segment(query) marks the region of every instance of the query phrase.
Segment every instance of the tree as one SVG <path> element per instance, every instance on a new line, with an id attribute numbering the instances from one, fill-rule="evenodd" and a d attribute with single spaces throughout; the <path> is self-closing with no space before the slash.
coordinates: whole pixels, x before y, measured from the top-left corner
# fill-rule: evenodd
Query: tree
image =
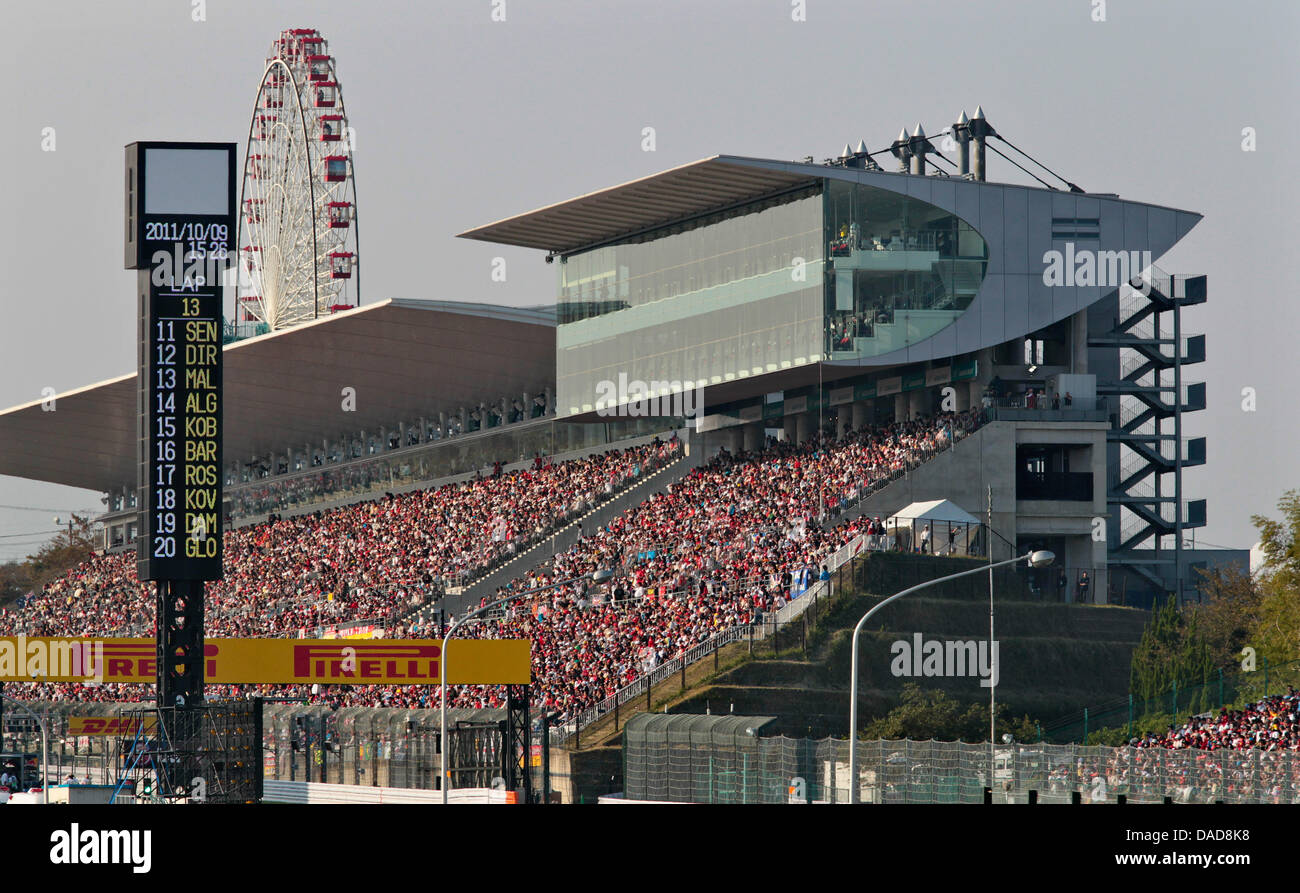
<path id="1" fill-rule="evenodd" d="M 1279 521 L 1259 515 L 1251 517 L 1261 536 L 1261 546 L 1266 558 L 1266 566 L 1260 573 L 1258 583 L 1261 593 L 1257 616 L 1253 618 L 1248 644 L 1272 665 L 1280 667 L 1275 676 L 1281 681 L 1294 682 L 1296 674 L 1293 667 L 1289 672 L 1281 668 L 1300 657 L 1300 491 L 1290 489 L 1277 503 L 1283 519 Z"/>
<path id="2" fill-rule="evenodd" d="M 32 588 L 37 589 L 63 576 L 75 566 L 89 559 L 96 549 L 96 545 L 92 530 L 92 523 L 89 519 L 73 514 L 71 518 L 70 530 L 62 531 L 50 542 L 45 545 L 34 555 L 28 557 L 27 566 Z"/>
<path id="3" fill-rule="evenodd" d="M 1265 594 L 1261 587 L 1248 571 L 1227 567 L 1203 573 L 1202 589 L 1208 596 L 1206 603 L 1195 608 L 1201 630 L 1210 648 L 1211 659 L 1215 666 L 1226 666 L 1239 661 L 1243 648 L 1251 643 L 1260 620 Z"/>
<path id="4" fill-rule="evenodd" d="M 1132 657 L 1130 691 L 1137 698 L 1143 701 L 1163 698 L 1174 690 L 1176 684 L 1180 690 L 1208 682 L 1214 669 L 1209 643 L 1200 629 L 1198 614 L 1194 611 L 1182 612 L 1173 599 L 1169 599 L 1154 612 Z"/>
<path id="5" fill-rule="evenodd" d="M 900 704 L 883 717 L 877 719 L 865 726 L 864 737 L 871 739 L 896 739 L 986 742 L 989 729 L 988 706 L 982 703 L 972 703 L 965 706 L 942 690 L 928 690 L 913 682 L 904 683 Z M 1036 724 L 1027 715 L 1016 721 L 1005 716 L 1006 706 L 998 703 L 997 735 L 1008 733 L 1023 742 L 1037 740 Z"/>
<path id="6" fill-rule="evenodd" d="M 25 562 L 9 562 L 0 565 L 0 606 L 7 605 L 32 589 L 30 566 Z"/>
<path id="7" fill-rule="evenodd" d="M 1260 532 L 1261 538 L 1260 546 L 1267 559 L 1263 579 L 1280 588 L 1288 589 L 1293 592 L 1300 591 L 1300 491 L 1290 489 L 1279 499 L 1278 507 L 1284 516 L 1282 522 L 1260 515 L 1252 515 L 1252 522 Z"/>

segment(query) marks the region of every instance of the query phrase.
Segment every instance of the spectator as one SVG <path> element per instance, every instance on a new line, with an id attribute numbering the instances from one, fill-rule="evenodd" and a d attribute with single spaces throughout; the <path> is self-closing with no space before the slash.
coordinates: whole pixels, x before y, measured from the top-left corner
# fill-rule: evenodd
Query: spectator
<path id="1" fill-rule="evenodd" d="M 778 608 L 804 590 L 808 576 L 859 535 L 885 537 L 883 521 L 863 518 L 833 526 L 835 514 L 980 425 L 978 410 L 855 430 L 839 441 L 773 442 L 760 452 L 727 452 L 599 526 L 581 529 L 576 543 L 508 584 L 520 601 L 462 629 L 466 637 L 526 637 L 532 641 L 535 704 L 566 721 L 635 679 L 651 650 L 661 661 Z M 371 620 L 391 637 L 427 629 L 443 584 L 473 579 L 559 524 L 569 523 L 681 445 L 673 438 L 630 450 L 616 450 L 566 462 L 533 463 L 533 468 L 249 527 L 226 533 L 226 579 L 208 585 L 208 632 L 214 636 L 314 636 L 328 626 Z M 150 588 L 135 581 L 131 561 L 116 556 L 94 558 L 44 588 L 26 607 L 4 616 L 3 624 L 31 635 L 150 635 L 153 622 Z M 419 686 L 357 686 L 313 693 L 301 686 L 212 686 L 212 697 L 265 693 L 337 704 L 401 707 L 436 706 L 438 691 Z M 24 685 L 25 695 L 107 701 L 145 697 L 149 686 Z M 494 686 L 452 686 L 451 706 L 492 707 L 504 704 L 502 689 Z M 614 571 L 602 590 L 552 582 L 584 577 L 602 567 Z M 499 517 L 509 526 L 506 537 L 496 536 Z"/>

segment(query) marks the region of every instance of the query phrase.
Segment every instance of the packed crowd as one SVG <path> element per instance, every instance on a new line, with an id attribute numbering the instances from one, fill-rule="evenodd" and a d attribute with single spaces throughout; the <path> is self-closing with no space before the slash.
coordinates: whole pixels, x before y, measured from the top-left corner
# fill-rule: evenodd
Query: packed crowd
<path id="1" fill-rule="evenodd" d="M 675 455 L 679 445 L 673 440 L 556 463 L 536 459 L 531 468 L 503 474 L 499 466 L 487 477 L 238 529 L 224 534 L 224 580 L 207 584 L 206 596 L 207 633 L 212 636 L 294 636 L 344 622 L 369 620 L 382 627 L 432 600 L 444 587 L 475 577 L 596 504 Z M 95 556 L 0 616 L 4 633 L 37 636 L 141 636 L 154 634 L 153 586 L 136 581 L 133 554 Z"/>
<path id="2" fill-rule="evenodd" d="M 583 538 L 547 565 L 511 585 L 521 592 L 567 580 L 580 580 L 520 601 L 502 618 L 470 628 L 469 636 L 531 638 L 539 704 L 565 721 L 607 697 L 642 672 L 731 627 L 748 623 L 779 607 L 820 577 L 828 556 L 869 528 L 866 517 L 831 527 L 828 519 L 866 494 L 876 484 L 921 461 L 978 426 L 980 414 L 969 412 L 848 432 L 837 442 L 794 444 L 775 441 L 756 454 L 722 452 L 708 464 Z M 500 695 L 490 689 L 468 687 L 456 690 L 456 706 L 499 706 Z M 598 588 L 589 582 L 591 573 L 609 569 L 614 576 Z M 402 631 L 417 636 L 426 629 L 415 623 Z"/>
<path id="3" fill-rule="evenodd" d="M 871 527 L 866 517 L 833 526 L 833 518 L 881 484 L 975 429 L 983 417 L 975 410 L 847 432 L 838 440 L 813 440 L 800 445 L 773 441 L 758 453 L 719 453 L 713 460 L 594 531 L 585 531 L 574 545 L 508 586 L 522 595 L 505 613 L 463 628 L 462 636 L 531 638 L 535 703 L 566 722 L 647 670 L 716 634 L 779 608 L 817 580 L 831 554 Z M 255 526 L 227 534 L 225 580 L 208 586 L 210 636 L 284 636 L 341 621 L 375 617 L 393 637 L 438 636 L 426 607 L 438 580 L 480 571 L 541 533 L 553 522 L 583 512 L 649 463 L 667 458 L 678 446 L 672 441 L 547 467 L 539 460 L 532 470 Z M 152 634 L 152 603 L 125 558 L 93 559 L 45 591 L 17 615 L 0 618 L 7 630 L 35 635 Z M 322 692 L 276 688 L 278 696 L 308 696 L 340 706 L 436 707 L 438 690 L 430 686 L 334 687 Z M 465 707 L 501 707 L 503 692 L 492 686 L 456 686 L 449 703 Z M 41 685 L 25 696 L 121 699 L 140 692 Z M 210 696 L 250 694 L 250 689 L 210 687 Z M 603 569 L 612 575 L 597 586 L 590 575 Z"/>
<path id="4" fill-rule="evenodd" d="M 1292 688 L 1288 694 L 1269 696 L 1238 710 L 1222 710 L 1217 714 L 1194 716 L 1180 726 L 1172 726 L 1162 735 L 1149 734 L 1133 741 L 1134 746 L 1178 749 L 1191 748 L 1203 750 L 1231 749 L 1235 750 L 1258 749 L 1268 751 L 1287 751 L 1300 752 L 1300 692 Z"/>
<path id="5" fill-rule="evenodd" d="M 1168 795 L 1177 802 L 1300 803 L 1300 692 L 1292 688 L 1287 695 L 1271 695 L 1243 708 L 1196 716 L 1159 734 L 1149 734 L 1133 739 L 1127 748 L 1105 749 L 1078 759 L 1076 765 L 1060 764 L 1047 776 L 1048 791 L 1084 790 L 1093 802 L 1111 802 L 1117 794 L 1156 802 Z"/>

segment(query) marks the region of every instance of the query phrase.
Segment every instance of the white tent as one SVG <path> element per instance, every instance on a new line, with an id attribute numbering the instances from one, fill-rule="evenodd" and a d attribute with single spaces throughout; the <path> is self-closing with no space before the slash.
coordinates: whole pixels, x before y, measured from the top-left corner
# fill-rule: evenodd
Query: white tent
<path id="1" fill-rule="evenodd" d="M 886 528 L 901 526 L 911 528 L 915 521 L 918 529 L 929 523 L 934 526 L 942 522 L 976 525 L 981 524 L 980 520 L 949 500 L 917 501 L 893 514 L 886 522 Z"/>
<path id="2" fill-rule="evenodd" d="M 929 550 L 938 553 L 956 553 L 969 554 L 981 527 L 980 520 L 949 500 L 932 500 L 912 503 L 889 517 L 885 523 L 886 530 L 898 537 L 900 545 L 921 545 L 923 529 L 929 524 L 931 531 Z"/>

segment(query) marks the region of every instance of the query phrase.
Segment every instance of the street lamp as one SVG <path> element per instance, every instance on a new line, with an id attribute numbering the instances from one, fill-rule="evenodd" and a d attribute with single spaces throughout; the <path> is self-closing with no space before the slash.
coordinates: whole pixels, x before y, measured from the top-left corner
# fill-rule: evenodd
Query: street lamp
<path id="1" fill-rule="evenodd" d="M 857 802 L 859 790 L 857 779 L 857 726 L 859 639 L 860 633 L 867 620 L 879 610 L 894 601 L 922 589 L 962 577 L 979 573 L 998 567 L 1025 561 L 1034 568 L 1046 567 L 1054 561 L 1056 555 L 1049 551 L 1036 551 L 999 562 L 960 572 L 931 580 L 901 591 L 885 599 L 874 606 L 859 620 L 853 631 L 851 658 L 850 713 L 849 743 L 850 747 L 849 776 L 850 782 L 849 803 Z"/>
<path id="2" fill-rule="evenodd" d="M 515 593 L 486 603 L 455 622 L 447 629 L 442 642 L 440 661 L 440 698 L 441 778 L 442 802 L 445 806 L 449 801 L 449 781 L 447 771 L 447 755 L 448 741 L 447 718 L 447 661 L 449 641 L 457 629 L 465 623 L 492 608 L 503 603 L 529 597 L 536 594 L 588 579 L 596 583 L 604 582 L 613 576 L 613 571 L 607 568 L 544 586 Z"/>

